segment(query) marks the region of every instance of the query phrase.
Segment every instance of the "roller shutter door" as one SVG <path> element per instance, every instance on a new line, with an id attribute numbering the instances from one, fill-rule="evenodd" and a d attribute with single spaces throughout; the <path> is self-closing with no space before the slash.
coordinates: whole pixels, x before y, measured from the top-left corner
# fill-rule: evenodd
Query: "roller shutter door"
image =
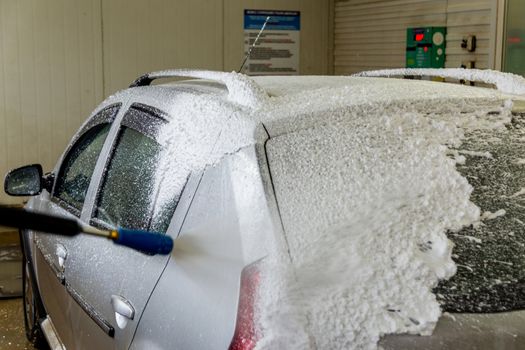
<path id="1" fill-rule="evenodd" d="M 448 26 L 446 67 L 459 67 L 463 61 L 468 60 L 476 61 L 476 67 L 487 68 L 489 64 L 491 21 L 494 10 L 490 0 L 383 0 L 379 1 L 369 0 L 350 0 L 340 1 L 336 0 L 334 12 L 334 74 L 349 74 L 363 70 L 405 67 L 406 28 L 422 26 Z M 468 34 L 476 34 L 478 41 L 478 48 L 474 54 L 469 54 L 460 47 L 461 39 Z"/>

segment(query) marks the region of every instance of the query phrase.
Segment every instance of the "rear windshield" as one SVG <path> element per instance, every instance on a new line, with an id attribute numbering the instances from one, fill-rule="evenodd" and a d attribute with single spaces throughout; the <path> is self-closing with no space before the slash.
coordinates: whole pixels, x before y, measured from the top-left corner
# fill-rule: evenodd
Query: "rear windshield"
<path id="1" fill-rule="evenodd" d="M 363 244 L 367 251 L 378 256 L 365 258 L 372 264 L 381 259 L 383 244 L 386 254 L 392 254 L 392 262 L 386 261 L 393 274 L 403 274 L 402 267 L 412 272 L 411 262 L 403 261 L 395 253 L 397 248 L 401 255 L 412 246 L 392 248 L 392 245 L 408 244 L 409 240 L 397 239 L 398 235 L 410 234 L 418 237 L 428 235 L 429 240 L 421 240 L 419 247 L 422 254 L 433 249 L 439 255 L 439 242 L 435 241 L 435 232 L 444 232 L 453 243 L 452 257 L 457 267 L 457 273 L 448 280 L 443 279 L 433 290 L 444 311 L 477 313 L 523 309 L 525 305 L 525 128 L 524 117 L 515 115 L 512 122 L 501 129 L 467 131 L 455 156 L 465 156 L 464 165 L 460 160 L 455 166 L 459 173 L 454 170 L 445 173 L 446 162 L 440 165 L 428 157 L 438 157 L 436 153 L 418 154 L 430 135 L 409 135 L 421 140 L 405 143 L 404 136 L 417 131 L 371 124 L 351 125 L 347 126 L 329 125 L 275 137 L 267 143 L 267 152 L 278 203 L 292 259 L 297 264 L 324 264 L 334 259 L 353 259 L 352 247 L 343 245 Z M 481 209 L 481 220 L 471 226 L 472 211 L 473 203 Z M 469 196 L 468 183 L 473 187 L 469 204 L 462 206 L 461 197 L 466 203 Z M 448 203 L 449 197 L 457 201 Z M 466 228 L 462 222 L 470 222 Z M 381 235 L 379 239 L 369 235 Z M 314 259 L 313 254 L 321 254 Z M 350 239 L 347 235 L 358 237 Z M 327 238 L 330 233 L 334 238 Z"/>
<path id="2" fill-rule="evenodd" d="M 524 116 L 515 115 L 512 122 L 505 129 L 486 131 L 474 131 L 466 134 L 460 149 L 472 151 L 463 154 L 466 158 L 465 165 L 457 165 L 457 169 L 465 176 L 474 188 L 471 200 L 482 209 L 482 224 L 466 228 L 457 233 L 448 232 L 448 236 L 454 243 L 453 258 L 457 265 L 457 272 L 450 280 L 441 282 L 435 291 L 444 310 L 452 312 L 490 312 L 516 310 L 525 308 L 525 122 Z"/>

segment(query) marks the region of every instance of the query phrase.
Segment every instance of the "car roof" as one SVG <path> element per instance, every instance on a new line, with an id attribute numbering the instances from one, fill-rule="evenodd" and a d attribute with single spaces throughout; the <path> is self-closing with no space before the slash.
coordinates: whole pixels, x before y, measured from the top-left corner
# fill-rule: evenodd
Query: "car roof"
<path id="1" fill-rule="evenodd" d="M 300 77 L 257 77 L 253 79 L 271 96 L 270 102 L 265 108 L 263 122 L 271 136 L 275 136 L 312 126 L 321 123 L 334 122 L 350 116 L 354 113 L 365 113 L 371 116 L 380 114 L 418 112 L 424 113 L 443 112 L 457 108 L 471 109 L 478 108 L 496 109 L 502 105 L 505 100 L 519 98 L 512 95 L 502 93 L 494 89 L 436 82 L 425 80 L 357 77 L 302 76 Z"/>
<path id="2" fill-rule="evenodd" d="M 270 137 L 310 127 L 316 124 L 335 121 L 334 117 L 341 117 L 340 113 L 333 112 L 352 109 L 356 113 L 367 113 L 379 110 L 396 112 L 401 111 L 421 111 L 430 112 L 438 106 L 446 104 L 467 104 L 471 106 L 500 106 L 505 99 L 525 99 L 524 96 L 511 95 L 489 88 L 436 82 L 428 80 L 398 79 L 375 77 L 341 76 L 265 76 L 249 77 L 243 74 L 205 71 L 175 70 L 150 73 L 140 78 L 130 88 L 123 90 L 108 98 L 100 107 L 101 108 L 117 101 L 131 100 L 152 105 L 168 112 L 179 107 L 181 102 L 180 96 L 189 96 L 199 103 L 193 108 L 203 108 L 207 105 L 214 105 L 206 111 L 210 116 L 210 123 L 195 125 L 196 128 L 218 127 L 222 119 L 216 119 L 213 115 L 235 114 L 237 118 L 246 119 L 247 123 L 240 123 L 239 127 L 246 128 L 245 133 L 255 133 L 256 125 L 263 124 Z M 156 85 L 149 85 L 155 78 L 192 77 L 196 79 L 173 82 Z M 142 85 L 140 80 L 146 78 L 146 84 Z M 181 114 L 175 118 L 185 118 Z"/>
<path id="3" fill-rule="evenodd" d="M 159 85 L 174 90 L 184 88 L 189 89 L 193 88 L 195 93 L 222 94 L 225 99 L 250 108 L 261 108 L 270 101 L 269 97 L 293 96 L 306 92 L 326 88 L 335 89 L 330 93 L 344 94 L 353 86 L 362 89 L 360 97 L 367 97 L 369 92 L 380 91 L 382 96 L 399 99 L 410 97 L 415 98 L 425 98 L 430 96 L 451 97 L 475 97 L 482 91 L 490 91 L 490 89 L 478 89 L 464 85 L 449 85 L 435 84 L 436 80 L 445 81 L 439 77 L 480 82 L 487 84 L 495 85 L 497 89 L 504 93 L 525 96 L 525 79 L 518 75 L 488 70 L 470 69 L 394 69 L 364 72 L 351 76 L 260 76 L 250 77 L 240 73 L 199 70 L 178 69 L 153 72 L 145 74 L 138 78 L 131 84 L 130 88 L 151 86 L 152 81 L 163 78 L 192 78 L 194 79 Z M 383 79 L 378 77 L 393 77 L 404 77 L 408 76 L 417 79 Z M 155 93 L 155 88 L 141 90 L 142 94 Z M 372 101 L 377 100 L 379 94 L 372 94 L 368 100 Z M 420 79 L 427 76 L 435 81 Z M 224 96 L 225 90 L 229 94 Z M 372 79 L 366 77 L 376 77 Z"/>

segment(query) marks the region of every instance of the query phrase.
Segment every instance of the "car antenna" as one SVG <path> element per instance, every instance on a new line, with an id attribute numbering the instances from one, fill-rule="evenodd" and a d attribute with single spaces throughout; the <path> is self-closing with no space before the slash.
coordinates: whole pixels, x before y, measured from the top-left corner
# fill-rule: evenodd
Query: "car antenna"
<path id="1" fill-rule="evenodd" d="M 245 63 L 246 65 L 247 60 L 250 56 L 253 49 L 257 43 L 259 39 L 260 36 L 264 30 L 271 17 L 272 16 L 267 16 L 267 17 L 258 34 L 255 39 L 253 43 L 250 47 L 248 52 L 243 61 L 238 73 L 240 73 L 244 67 Z"/>

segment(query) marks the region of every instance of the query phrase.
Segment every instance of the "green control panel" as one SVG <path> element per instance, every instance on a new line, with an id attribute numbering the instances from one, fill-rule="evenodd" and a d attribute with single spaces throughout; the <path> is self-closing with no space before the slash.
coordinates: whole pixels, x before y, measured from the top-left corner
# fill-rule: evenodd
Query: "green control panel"
<path id="1" fill-rule="evenodd" d="M 445 61 L 445 45 L 446 27 L 421 27 L 417 28 L 407 28 L 406 65 L 407 68 L 443 68 Z"/>

